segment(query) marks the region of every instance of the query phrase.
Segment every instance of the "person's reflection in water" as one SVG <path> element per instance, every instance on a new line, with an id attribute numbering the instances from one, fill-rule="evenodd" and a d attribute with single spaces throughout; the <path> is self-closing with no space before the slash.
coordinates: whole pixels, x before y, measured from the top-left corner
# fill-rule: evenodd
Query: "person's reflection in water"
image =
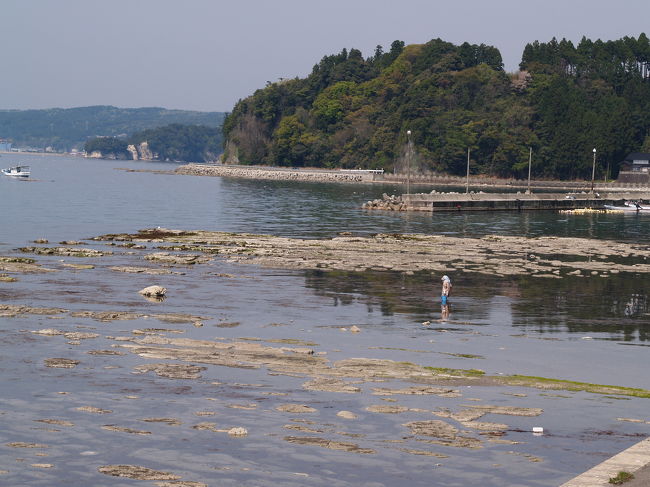
<path id="1" fill-rule="evenodd" d="M 450 315 L 450 306 L 447 304 L 441 306 L 441 317 L 440 321 L 444 321 L 443 322 L 448 320 Z"/>

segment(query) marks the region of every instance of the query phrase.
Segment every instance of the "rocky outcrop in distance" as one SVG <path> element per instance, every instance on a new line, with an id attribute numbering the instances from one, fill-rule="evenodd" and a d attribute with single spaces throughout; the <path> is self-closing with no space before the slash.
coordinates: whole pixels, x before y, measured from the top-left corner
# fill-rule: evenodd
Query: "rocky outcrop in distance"
<path id="1" fill-rule="evenodd" d="M 151 161 L 158 159 L 158 155 L 152 152 L 149 146 L 147 140 L 137 145 L 131 144 L 127 146 L 127 150 L 131 155 L 132 159 L 136 161 L 138 160 Z"/>

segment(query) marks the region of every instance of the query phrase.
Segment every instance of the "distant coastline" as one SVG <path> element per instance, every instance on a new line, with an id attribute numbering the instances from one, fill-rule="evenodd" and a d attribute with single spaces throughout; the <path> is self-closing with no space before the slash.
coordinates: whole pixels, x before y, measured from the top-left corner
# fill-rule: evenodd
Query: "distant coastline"
<path id="1" fill-rule="evenodd" d="M 72 153 L 46 152 L 38 152 L 16 151 L 0 151 L 0 155 L 6 155 L 19 156 L 28 155 L 33 156 L 31 155 L 40 156 L 52 156 L 63 157 L 67 156 L 74 157 L 80 157 L 81 155 L 77 156 Z"/>

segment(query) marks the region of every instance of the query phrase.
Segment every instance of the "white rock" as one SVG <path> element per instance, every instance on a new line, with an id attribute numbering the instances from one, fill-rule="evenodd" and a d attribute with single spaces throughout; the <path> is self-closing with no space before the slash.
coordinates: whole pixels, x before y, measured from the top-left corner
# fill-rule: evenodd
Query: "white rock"
<path id="1" fill-rule="evenodd" d="M 148 287 L 147 287 L 139 291 L 138 292 L 142 295 L 150 297 L 160 297 L 165 295 L 167 290 L 163 287 L 157 285 L 153 285 Z"/>
<path id="2" fill-rule="evenodd" d="M 241 427 L 234 427 L 229 430 L 228 433 L 231 436 L 247 436 L 248 432 L 245 428 Z"/>
<path id="3" fill-rule="evenodd" d="M 341 411 L 337 413 L 337 416 L 346 419 L 357 419 L 358 417 L 357 415 L 349 411 Z"/>

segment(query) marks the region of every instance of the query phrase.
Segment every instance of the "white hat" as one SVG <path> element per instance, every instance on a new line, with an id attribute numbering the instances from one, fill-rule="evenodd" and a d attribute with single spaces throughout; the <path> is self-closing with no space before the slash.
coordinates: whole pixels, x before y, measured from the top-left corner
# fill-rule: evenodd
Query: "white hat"
<path id="1" fill-rule="evenodd" d="M 450 278 L 446 275 L 445 275 L 440 279 L 444 281 L 447 280 L 445 281 L 450 281 Z"/>

